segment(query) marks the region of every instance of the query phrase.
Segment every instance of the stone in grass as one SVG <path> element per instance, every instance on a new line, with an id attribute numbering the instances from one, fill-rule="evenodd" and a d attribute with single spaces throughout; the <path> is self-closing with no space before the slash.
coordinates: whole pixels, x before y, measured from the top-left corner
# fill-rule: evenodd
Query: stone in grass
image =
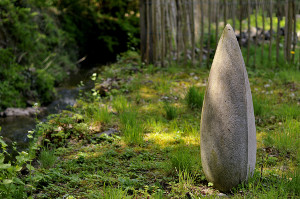
<path id="1" fill-rule="evenodd" d="M 256 134 L 254 113 L 251 92 L 247 73 L 241 51 L 232 27 L 228 24 L 225 28 L 219 41 L 210 72 L 202 109 L 201 126 L 201 157 L 203 169 L 206 177 L 208 181 L 213 183 L 214 187 L 221 191 L 226 192 L 241 183 L 247 180 L 253 173 L 255 167 L 256 157 Z"/>

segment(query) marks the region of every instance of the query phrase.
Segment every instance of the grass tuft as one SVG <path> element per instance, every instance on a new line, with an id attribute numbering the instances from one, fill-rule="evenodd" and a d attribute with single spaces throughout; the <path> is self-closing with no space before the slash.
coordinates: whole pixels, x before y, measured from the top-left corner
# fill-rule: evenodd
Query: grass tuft
<path id="1" fill-rule="evenodd" d="M 48 169 L 52 167 L 55 163 L 57 159 L 57 157 L 55 155 L 53 150 L 43 149 L 40 154 L 39 159 L 40 166 L 45 169 Z"/>
<path id="2" fill-rule="evenodd" d="M 177 116 L 177 108 L 173 106 L 166 102 L 164 105 L 164 109 L 166 114 L 166 118 L 169 120 L 172 120 L 176 118 Z"/>
<path id="3" fill-rule="evenodd" d="M 195 86 L 191 86 L 193 87 L 190 87 L 186 95 L 185 99 L 187 103 L 189 108 L 192 109 L 200 109 L 202 106 L 204 97 L 204 93 L 199 91 Z"/>
<path id="4" fill-rule="evenodd" d="M 124 135 L 125 141 L 129 144 L 137 145 L 141 145 L 143 142 L 143 133 L 144 129 L 143 126 L 139 120 L 138 120 L 136 111 L 125 111 L 120 115 L 120 119 Z"/>

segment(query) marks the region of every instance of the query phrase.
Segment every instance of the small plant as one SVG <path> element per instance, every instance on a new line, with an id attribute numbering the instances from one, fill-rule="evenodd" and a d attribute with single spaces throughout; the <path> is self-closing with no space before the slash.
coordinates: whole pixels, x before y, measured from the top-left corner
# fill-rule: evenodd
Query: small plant
<path id="1" fill-rule="evenodd" d="M 179 171 L 192 172 L 192 168 L 196 166 L 198 158 L 196 158 L 188 148 L 185 147 L 187 146 L 179 146 L 175 151 L 171 153 L 170 159 L 171 165 L 170 163 L 171 168 L 168 168 L 172 171 L 177 170 Z"/>
<path id="2" fill-rule="evenodd" d="M 274 146 L 282 153 L 286 153 L 291 152 L 289 153 L 297 154 L 297 149 L 298 151 L 300 147 L 299 132 L 300 126 L 300 122 L 296 120 L 290 119 L 285 119 L 287 120 L 283 123 L 283 127 L 275 134 L 274 139 Z"/>
<path id="3" fill-rule="evenodd" d="M 173 106 L 168 103 L 165 103 L 164 108 L 164 109 L 166 113 L 166 117 L 168 120 L 172 120 L 177 117 L 177 108 Z"/>
<path id="4" fill-rule="evenodd" d="M 253 104 L 254 112 L 255 116 L 262 116 L 263 114 L 263 107 L 261 99 L 260 100 L 257 96 L 253 95 Z"/>
<path id="5" fill-rule="evenodd" d="M 40 154 L 39 159 L 40 166 L 45 169 L 49 169 L 50 168 L 55 164 L 57 157 L 55 155 L 53 150 L 43 149 Z"/>
<path id="6" fill-rule="evenodd" d="M 113 100 L 112 104 L 113 108 L 119 113 L 122 113 L 128 109 L 129 109 L 130 105 L 128 103 L 127 99 L 123 96 L 118 96 Z"/>
<path id="7" fill-rule="evenodd" d="M 123 131 L 125 139 L 126 142 L 130 144 L 135 144 L 139 145 L 142 144 L 143 140 L 143 132 L 144 130 L 142 125 L 138 119 L 137 118 L 137 113 L 134 111 L 125 111 L 127 112 L 123 112 L 120 117 Z"/>
<path id="8" fill-rule="evenodd" d="M 203 92 L 199 92 L 199 91 L 195 86 L 191 86 L 193 87 L 190 87 L 186 95 L 185 99 L 189 108 L 192 109 L 200 109 L 202 106 L 204 97 L 204 93 Z"/>
<path id="9" fill-rule="evenodd" d="M 96 114 L 96 118 L 95 118 L 96 120 L 101 122 L 104 123 L 109 123 L 111 120 L 112 116 L 108 110 L 107 106 L 103 107 L 102 107 L 98 109 L 97 108 Z"/>

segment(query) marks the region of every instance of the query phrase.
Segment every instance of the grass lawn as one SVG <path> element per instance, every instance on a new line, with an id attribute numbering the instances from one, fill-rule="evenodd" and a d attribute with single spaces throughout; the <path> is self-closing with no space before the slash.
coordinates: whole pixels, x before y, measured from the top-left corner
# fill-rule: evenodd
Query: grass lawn
<path id="1" fill-rule="evenodd" d="M 37 198 L 197 198 L 205 197 L 214 198 L 221 195 L 219 191 L 213 188 L 212 183 L 207 182 L 201 167 L 200 148 L 200 124 L 202 100 L 209 72 L 208 70 L 190 66 L 184 66 L 180 64 L 165 68 L 152 66 L 140 66 L 138 54 L 128 54 L 117 63 L 100 69 L 92 78 L 95 83 L 95 88 L 90 91 L 82 93 L 72 111 L 66 111 L 58 115 L 51 116 L 49 122 L 38 126 L 36 131 L 44 138 L 44 146 L 48 146 L 41 153 L 30 178 L 32 195 Z M 250 83 L 253 97 L 256 121 L 257 135 L 257 161 L 254 176 L 246 183 L 232 190 L 227 196 L 234 198 L 299 198 L 300 183 L 299 172 L 299 137 L 300 121 L 299 96 L 300 72 L 294 69 L 273 71 L 269 69 L 248 69 Z M 98 133 L 112 129 L 119 131 L 111 136 Z M 99 96 L 105 91 L 106 97 Z M 102 82 L 111 82 L 106 84 Z"/>

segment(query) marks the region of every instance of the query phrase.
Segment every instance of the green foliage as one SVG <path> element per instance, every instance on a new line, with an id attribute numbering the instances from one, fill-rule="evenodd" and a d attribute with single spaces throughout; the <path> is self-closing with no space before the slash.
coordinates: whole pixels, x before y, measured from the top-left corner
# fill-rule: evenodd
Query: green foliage
<path id="1" fill-rule="evenodd" d="M 190 87 L 186 95 L 185 99 L 189 108 L 192 109 L 200 109 L 202 106 L 203 105 L 204 93 L 199 91 L 195 86 L 191 86 L 193 87 Z"/>
<path id="2" fill-rule="evenodd" d="M 137 112 L 133 110 L 134 111 L 128 111 L 122 112 L 122 114 L 120 116 L 120 120 L 122 127 L 125 139 L 126 142 L 130 144 L 137 145 L 141 145 L 143 142 L 144 128 L 141 123 L 137 117 Z"/>
<path id="3" fill-rule="evenodd" d="M 112 104 L 113 108 L 119 113 L 123 113 L 124 112 L 130 108 L 130 104 L 129 106 L 127 99 L 123 96 L 118 96 L 113 100 Z"/>
<path id="4" fill-rule="evenodd" d="M 54 165 L 57 158 L 55 154 L 53 153 L 56 153 L 52 150 L 50 150 L 46 148 L 42 150 L 41 151 L 39 158 L 39 162 L 42 169 L 43 168 L 48 169 Z"/>
<path id="5" fill-rule="evenodd" d="M 164 108 L 166 114 L 166 118 L 169 120 L 175 119 L 177 116 L 177 112 L 178 112 L 176 107 L 173 106 L 168 103 L 165 103 L 163 108 Z"/>
<path id="6" fill-rule="evenodd" d="M 183 146 L 178 146 L 170 155 L 170 166 L 169 170 L 173 172 L 175 171 L 182 172 L 193 173 L 194 171 L 194 169 L 199 169 L 200 162 L 199 155 L 199 154 L 190 150 L 190 148 Z"/>
<path id="7" fill-rule="evenodd" d="M 1 65 L 0 76 L 2 83 L 0 87 L 0 110 L 4 109 L 11 106 L 16 107 L 24 107 L 28 99 L 31 101 L 40 101 L 41 104 L 49 103 L 53 98 L 53 90 L 54 84 L 63 80 L 69 70 L 74 69 L 75 65 L 74 63 L 76 56 L 76 48 L 68 48 L 73 43 L 68 40 L 68 34 L 60 28 L 52 4 L 52 0 L 43 3 L 31 0 L 25 1 L 21 1 L 13 0 L 9 1 L 3 0 L 0 5 L 0 30 L 0 38 L 1 42 L 0 47 L 0 61 Z"/>

